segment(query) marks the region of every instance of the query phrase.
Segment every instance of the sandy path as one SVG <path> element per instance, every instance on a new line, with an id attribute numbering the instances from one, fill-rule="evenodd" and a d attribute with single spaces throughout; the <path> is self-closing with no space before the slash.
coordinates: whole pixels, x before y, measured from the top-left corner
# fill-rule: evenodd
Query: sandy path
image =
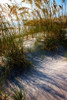
<path id="1" fill-rule="evenodd" d="M 60 53 L 56 54 L 51 53 L 47 53 L 46 56 L 44 51 L 40 51 L 42 52 L 39 52 L 28 54 L 29 59 L 32 60 L 33 64 L 34 64 L 35 68 L 29 71 L 25 72 L 25 74 L 22 74 L 14 79 L 12 82 L 9 82 L 8 89 L 8 91 L 10 91 L 15 88 L 22 88 L 20 89 L 24 88 L 26 92 L 27 98 L 27 100 L 67 100 L 67 62 L 61 50 Z"/>

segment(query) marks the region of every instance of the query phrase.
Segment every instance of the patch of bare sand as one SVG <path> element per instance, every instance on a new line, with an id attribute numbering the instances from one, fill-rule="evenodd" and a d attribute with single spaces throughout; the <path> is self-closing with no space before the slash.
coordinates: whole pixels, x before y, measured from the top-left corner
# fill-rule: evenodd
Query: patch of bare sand
<path id="1" fill-rule="evenodd" d="M 31 58 L 33 61 L 35 68 L 30 71 L 31 72 L 26 72 L 24 75 L 22 74 L 14 79 L 11 83 L 10 81 L 7 89 L 8 91 L 12 91 L 14 88 L 18 88 L 19 90 L 19 88 L 23 89 L 24 88 L 26 92 L 26 96 L 27 100 L 67 100 L 67 62 L 65 61 L 65 57 L 64 57 L 60 55 L 55 56 L 57 57 L 47 56 L 43 55 L 43 60 L 42 57 L 39 56 L 33 57 L 33 55 L 31 55 Z"/>

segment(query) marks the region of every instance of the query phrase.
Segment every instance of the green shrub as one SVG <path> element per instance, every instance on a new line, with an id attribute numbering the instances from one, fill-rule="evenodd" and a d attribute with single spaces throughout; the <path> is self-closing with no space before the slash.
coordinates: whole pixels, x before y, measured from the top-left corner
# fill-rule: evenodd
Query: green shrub
<path id="1" fill-rule="evenodd" d="M 67 48 L 67 38 L 66 34 L 67 34 L 65 30 L 61 30 L 59 36 L 59 43 L 62 45 Z"/>
<path id="2" fill-rule="evenodd" d="M 52 50 L 52 51 L 56 49 L 57 49 L 58 46 L 57 41 L 54 37 L 47 37 L 49 38 L 45 38 L 44 43 L 44 49 L 48 50 Z"/>
<path id="3" fill-rule="evenodd" d="M 67 52 L 65 52 L 66 62 L 67 60 Z"/>
<path id="4" fill-rule="evenodd" d="M 18 48 L 19 47 L 14 47 L 16 48 L 11 48 L 11 50 L 8 50 L 5 55 L 6 62 L 5 60 L 6 66 L 9 66 L 10 69 L 17 68 L 17 67 L 20 68 L 24 69 L 26 65 L 24 64 L 26 64 L 26 60 L 24 56 L 23 50 Z"/>

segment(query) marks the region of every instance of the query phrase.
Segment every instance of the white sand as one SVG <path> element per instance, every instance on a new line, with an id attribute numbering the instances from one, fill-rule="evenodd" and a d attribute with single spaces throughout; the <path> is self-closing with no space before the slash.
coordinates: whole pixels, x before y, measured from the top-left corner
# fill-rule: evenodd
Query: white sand
<path id="1" fill-rule="evenodd" d="M 66 58 L 60 55 L 57 55 L 53 57 L 51 56 L 47 56 L 43 55 L 40 57 L 39 55 L 34 57 L 33 56 L 32 54 L 31 56 L 30 56 L 33 61 L 35 67 L 32 71 L 28 72 L 23 75 L 21 74 L 19 77 L 15 78 L 15 79 L 11 84 L 9 81 L 9 85 L 8 90 L 9 91 L 15 88 L 22 88 L 20 89 L 24 88 L 26 92 L 27 98 L 27 100 L 67 100 L 67 61 L 64 59 Z"/>

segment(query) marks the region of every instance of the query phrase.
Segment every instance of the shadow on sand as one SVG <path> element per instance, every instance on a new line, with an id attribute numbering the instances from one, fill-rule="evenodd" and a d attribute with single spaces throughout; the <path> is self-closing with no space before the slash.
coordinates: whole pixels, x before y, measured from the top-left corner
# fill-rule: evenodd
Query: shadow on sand
<path id="1" fill-rule="evenodd" d="M 31 68 L 26 71 L 23 73 L 18 74 L 16 77 L 13 77 L 15 78 L 7 82 L 8 86 L 7 84 L 7 91 L 9 91 L 9 92 L 14 90 L 16 88 L 24 89 L 26 92 L 27 96 L 27 100 L 67 100 L 67 62 L 65 61 L 64 52 L 65 52 L 63 48 L 61 49 L 56 52 L 47 52 L 42 50 L 42 51 L 31 52 L 29 55 L 29 53 L 27 54 L 26 55 L 28 59 L 28 60 L 32 61 L 33 65 L 34 63 L 34 68 Z"/>

